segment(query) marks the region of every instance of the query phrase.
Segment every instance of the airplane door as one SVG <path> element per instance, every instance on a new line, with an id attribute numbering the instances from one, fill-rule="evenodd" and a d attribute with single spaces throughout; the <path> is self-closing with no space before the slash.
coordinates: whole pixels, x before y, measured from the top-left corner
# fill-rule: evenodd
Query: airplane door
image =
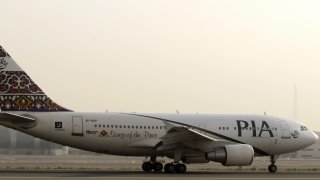
<path id="1" fill-rule="evenodd" d="M 288 125 L 286 121 L 284 120 L 280 120 L 279 124 L 280 122 L 280 125 L 282 134 L 281 138 L 284 139 L 289 139 L 291 138 L 290 134 L 290 130 Z"/>
<path id="2" fill-rule="evenodd" d="M 72 135 L 75 136 L 83 136 L 83 121 L 82 117 L 78 116 L 74 116 L 72 119 Z"/>

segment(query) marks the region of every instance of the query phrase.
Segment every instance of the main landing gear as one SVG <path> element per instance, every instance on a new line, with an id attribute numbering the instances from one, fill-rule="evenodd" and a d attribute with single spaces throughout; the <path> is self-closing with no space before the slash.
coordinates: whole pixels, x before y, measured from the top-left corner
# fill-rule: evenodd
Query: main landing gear
<path id="1" fill-rule="evenodd" d="M 184 149 L 182 148 L 178 149 L 177 148 L 174 152 L 174 162 L 165 164 L 164 169 L 165 172 L 168 173 L 185 173 L 187 169 L 186 165 L 178 162 L 182 161 L 181 160 Z M 159 162 L 156 161 L 156 156 L 151 156 L 150 159 L 150 161 L 146 162 L 143 163 L 142 168 L 145 171 L 149 172 L 153 170 L 153 171 L 157 172 L 161 172 L 163 169 L 163 165 Z"/>
<path id="2" fill-rule="evenodd" d="M 167 173 L 185 173 L 187 169 L 186 165 L 185 164 L 177 163 L 169 163 L 165 164 L 164 168 L 163 167 L 162 163 L 158 162 L 154 162 L 148 161 L 149 162 L 145 162 L 142 164 L 142 168 L 145 172 L 149 172 L 153 171 L 156 172 L 160 172 L 164 169 L 164 171 Z"/>
<path id="3" fill-rule="evenodd" d="M 164 168 L 165 172 L 168 173 L 185 173 L 187 169 L 186 165 L 185 164 L 177 163 L 167 163 Z"/>
<path id="4" fill-rule="evenodd" d="M 268 170 L 270 173 L 274 173 L 277 171 L 277 167 L 276 164 L 275 166 L 276 160 L 278 157 L 274 155 L 273 155 L 270 157 L 271 165 L 268 166 Z"/>
<path id="5" fill-rule="evenodd" d="M 142 169 L 147 172 L 149 172 L 153 170 L 153 171 L 157 172 L 161 172 L 163 170 L 163 166 L 162 163 L 158 162 L 144 162 L 142 165 Z"/>

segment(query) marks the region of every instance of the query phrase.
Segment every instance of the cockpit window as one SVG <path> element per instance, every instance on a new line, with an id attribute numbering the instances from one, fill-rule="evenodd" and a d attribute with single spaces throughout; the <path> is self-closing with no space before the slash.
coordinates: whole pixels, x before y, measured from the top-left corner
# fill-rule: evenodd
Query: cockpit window
<path id="1" fill-rule="evenodd" d="M 307 127 L 303 126 L 301 126 L 301 131 L 307 131 L 308 130 Z"/>

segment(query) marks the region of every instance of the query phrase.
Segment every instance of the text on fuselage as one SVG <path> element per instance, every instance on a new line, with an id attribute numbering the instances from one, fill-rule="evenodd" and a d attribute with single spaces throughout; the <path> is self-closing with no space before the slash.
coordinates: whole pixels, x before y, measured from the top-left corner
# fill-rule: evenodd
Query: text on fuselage
<path id="1" fill-rule="evenodd" d="M 270 128 L 270 127 L 266 121 L 262 121 L 261 127 L 259 128 L 256 127 L 256 125 L 255 121 L 251 120 L 250 122 L 251 124 L 252 136 L 255 137 L 262 137 L 260 136 L 264 133 L 268 133 L 270 137 L 274 137 L 273 133 Z M 237 120 L 236 123 L 237 121 L 238 136 L 241 137 L 242 135 L 242 131 L 249 128 L 249 122 L 242 120 Z"/>

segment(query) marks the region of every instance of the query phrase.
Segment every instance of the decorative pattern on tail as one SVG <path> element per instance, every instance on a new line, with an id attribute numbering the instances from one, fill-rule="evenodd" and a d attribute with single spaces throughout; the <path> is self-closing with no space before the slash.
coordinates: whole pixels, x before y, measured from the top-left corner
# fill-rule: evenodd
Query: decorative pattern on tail
<path id="1" fill-rule="evenodd" d="M 1 111 L 71 111 L 60 106 L 51 100 L 32 80 L 13 60 L 5 50 L 0 46 L 0 105 Z"/>

